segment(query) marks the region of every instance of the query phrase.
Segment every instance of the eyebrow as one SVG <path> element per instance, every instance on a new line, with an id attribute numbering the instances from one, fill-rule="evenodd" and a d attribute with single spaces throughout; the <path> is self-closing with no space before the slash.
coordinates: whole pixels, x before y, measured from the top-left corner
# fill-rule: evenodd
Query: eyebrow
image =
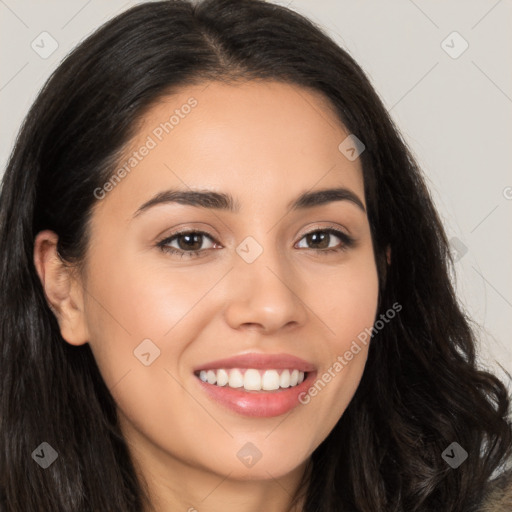
<path id="1" fill-rule="evenodd" d="M 133 216 L 134 218 L 143 212 L 159 204 L 174 203 L 208 209 L 212 209 L 226 211 L 232 213 L 238 213 L 240 210 L 240 203 L 227 193 L 223 193 L 207 190 L 183 190 L 171 189 L 159 193 L 140 206 Z M 323 189 L 314 191 L 307 191 L 302 193 L 295 199 L 288 203 L 287 208 L 292 211 L 306 209 L 327 204 L 336 201 L 349 201 L 356 205 L 361 210 L 366 213 L 366 210 L 362 201 L 355 193 L 348 189 L 340 187 L 340 188 Z"/>

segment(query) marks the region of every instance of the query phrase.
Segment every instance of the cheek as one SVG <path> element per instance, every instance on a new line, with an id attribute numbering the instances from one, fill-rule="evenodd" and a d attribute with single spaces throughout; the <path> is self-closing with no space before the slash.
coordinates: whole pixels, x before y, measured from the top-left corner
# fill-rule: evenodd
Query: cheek
<path id="1" fill-rule="evenodd" d="M 159 264 L 155 267 L 135 257 L 116 255 L 91 268 L 91 278 L 88 285 L 87 319 L 91 335 L 90 345 L 102 376 L 116 403 L 120 417 L 132 436 L 142 435 L 157 441 L 166 451 L 184 459 L 191 457 L 190 447 L 185 443 L 175 443 L 176 439 L 185 440 L 194 432 L 204 426 L 198 419 L 204 422 L 205 413 L 200 404 L 193 400 L 183 384 L 186 373 L 180 371 L 184 353 L 201 328 L 195 307 L 217 278 L 207 274 L 190 279 L 190 273 L 182 273 Z M 149 365 L 143 363 L 145 353 L 149 353 Z M 185 417 L 180 417 L 183 410 L 189 411 Z M 195 457 L 200 458 L 199 452 Z"/>
<path id="2" fill-rule="evenodd" d="M 322 284 L 314 279 L 307 286 L 310 291 L 308 295 L 312 305 L 327 328 L 326 339 L 331 354 L 337 354 L 345 352 L 350 347 L 351 341 L 366 329 L 370 329 L 373 324 L 377 310 L 379 288 L 377 271 L 373 256 L 370 251 L 365 251 L 331 272 L 322 276 Z"/>
<path id="3" fill-rule="evenodd" d="M 378 276 L 373 256 L 362 255 L 362 258 L 352 260 L 351 264 L 332 273 L 329 279 L 329 285 L 318 288 L 316 294 L 310 295 L 311 304 L 315 303 L 320 317 L 328 328 L 321 347 L 317 348 L 322 365 L 318 372 L 316 380 L 301 400 L 305 407 L 310 408 L 309 418 L 316 424 L 313 429 L 317 434 L 319 439 L 323 439 L 335 425 L 349 404 L 360 382 L 366 363 L 371 333 L 377 311 L 378 299 Z"/>
<path id="4" fill-rule="evenodd" d="M 104 379 L 109 387 L 128 371 L 139 367 L 142 363 L 136 358 L 140 347 L 148 347 L 151 358 L 158 354 L 155 364 L 175 369 L 179 366 L 181 355 L 195 335 L 199 333 L 205 321 L 203 310 L 208 301 L 202 300 L 218 279 L 218 275 L 199 266 L 185 272 L 175 266 L 171 268 L 163 261 L 148 264 L 146 255 L 115 253 L 115 245 L 109 247 L 105 244 L 102 254 L 96 254 L 95 259 L 91 262 L 87 287 L 86 317 L 90 334 L 90 345 Z"/>

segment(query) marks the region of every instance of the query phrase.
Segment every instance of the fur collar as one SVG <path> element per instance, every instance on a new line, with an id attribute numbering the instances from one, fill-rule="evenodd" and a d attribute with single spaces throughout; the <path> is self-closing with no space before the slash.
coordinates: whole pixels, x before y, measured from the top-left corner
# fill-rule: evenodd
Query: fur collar
<path id="1" fill-rule="evenodd" d="M 512 467 L 493 480 L 489 482 L 488 487 L 481 502 L 479 507 L 474 512 L 512 512 Z"/>

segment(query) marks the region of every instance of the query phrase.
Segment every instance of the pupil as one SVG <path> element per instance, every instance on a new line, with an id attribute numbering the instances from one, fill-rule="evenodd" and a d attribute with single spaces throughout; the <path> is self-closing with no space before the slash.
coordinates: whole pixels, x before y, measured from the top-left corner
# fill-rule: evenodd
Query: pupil
<path id="1" fill-rule="evenodd" d="M 200 248 L 201 244 L 198 240 L 202 235 L 198 234 L 185 234 L 187 235 L 182 235 L 179 240 L 182 241 L 180 240 L 186 239 L 186 240 L 185 244 L 178 244 L 180 245 L 182 249 L 191 249 L 196 250 Z M 194 247 L 193 244 L 197 244 L 198 246 Z"/>
<path id="2" fill-rule="evenodd" d="M 308 235 L 309 239 L 308 242 L 317 243 L 320 241 L 320 248 L 327 248 L 329 244 L 328 243 L 328 233 L 322 232 L 318 232 Z M 317 238 L 321 238 L 318 241 Z"/>

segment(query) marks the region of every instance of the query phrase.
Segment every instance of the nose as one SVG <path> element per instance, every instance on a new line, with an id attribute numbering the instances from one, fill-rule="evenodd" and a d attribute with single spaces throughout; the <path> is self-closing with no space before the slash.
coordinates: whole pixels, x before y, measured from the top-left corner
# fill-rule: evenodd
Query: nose
<path id="1" fill-rule="evenodd" d="M 275 249 L 265 248 L 260 256 L 250 263 L 235 254 L 234 267 L 230 274 L 229 282 L 225 284 L 228 288 L 227 295 L 228 299 L 225 311 L 225 321 L 234 329 L 257 330 L 267 334 L 275 332 L 281 329 L 289 329 L 303 325 L 307 318 L 308 313 L 306 304 L 301 296 L 300 278 L 289 263 Z"/>

